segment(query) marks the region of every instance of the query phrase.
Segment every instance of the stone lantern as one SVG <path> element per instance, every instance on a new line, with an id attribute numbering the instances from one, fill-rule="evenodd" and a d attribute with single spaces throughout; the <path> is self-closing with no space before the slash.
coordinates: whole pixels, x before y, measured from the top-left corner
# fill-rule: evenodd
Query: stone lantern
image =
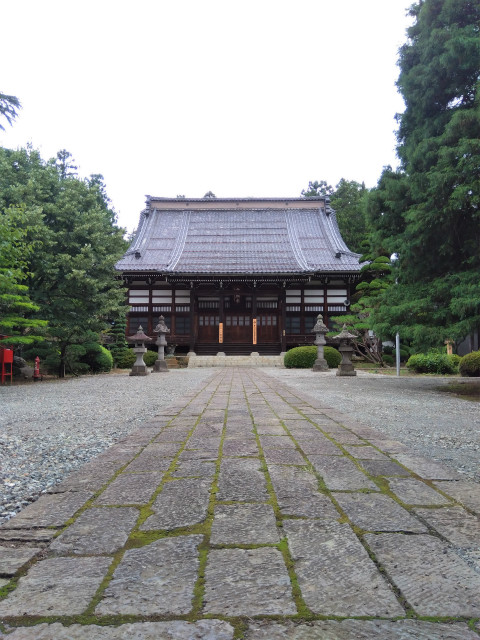
<path id="1" fill-rule="evenodd" d="M 326 343 L 325 336 L 328 330 L 326 326 L 323 322 L 323 318 L 320 313 L 317 317 L 317 322 L 312 330 L 316 335 L 315 343 L 317 346 L 317 358 L 313 366 L 312 371 L 328 371 L 329 367 L 324 357 L 324 347 Z"/>
<path id="2" fill-rule="evenodd" d="M 170 332 L 170 331 L 166 325 L 163 316 L 159 316 L 159 321 L 157 325 L 153 331 L 158 334 L 158 336 L 155 344 L 158 346 L 158 355 L 157 359 L 154 364 L 153 372 L 168 372 L 168 370 L 164 355 L 165 346 L 167 345 L 166 338 L 166 334 Z"/>
<path id="3" fill-rule="evenodd" d="M 152 339 L 144 333 L 142 326 L 139 326 L 136 334 L 126 338 L 128 341 L 135 343 L 133 350 L 136 355 L 136 360 L 129 375 L 132 376 L 144 376 L 150 374 L 143 359 L 144 352 L 145 354 L 147 350 L 144 343 Z"/>
<path id="4" fill-rule="evenodd" d="M 344 323 L 341 333 L 334 337 L 340 340 L 340 345 L 338 349 L 342 356 L 342 360 L 337 370 L 336 376 L 357 376 L 356 372 L 351 361 L 351 356 L 353 352 L 353 348 L 349 342 L 357 337 L 349 332 Z"/>

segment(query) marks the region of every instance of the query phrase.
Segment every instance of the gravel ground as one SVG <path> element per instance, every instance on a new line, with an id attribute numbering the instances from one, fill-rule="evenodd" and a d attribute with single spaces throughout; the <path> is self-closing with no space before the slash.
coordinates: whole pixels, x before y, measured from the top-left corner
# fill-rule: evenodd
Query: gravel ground
<path id="1" fill-rule="evenodd" d="M 0 523 L 5 521 L 67 475 L 128 434 L 160 410 L 211 377 L 213 369 L 184 369 L 170 371 L 168 375 L 157 374 L 144 377 L 130 377 L 127 373 L 91 376 L 70 379 L 0 387 Z"/>
<path id="2" fill-rule="evenodd" d="M 0 387 L 0 524 L 70 473 L 152 417 L 161 409 L 207 380 L 218 368 L 171 370 L 168 376 L 130 377 L 126 374 L 112 374 L 25 385 Z M 420 454 L 441 461 L 471 478 L 480 481 L 480 405 L 436 390 L 438 386 L 446 384 L 452 379 L 429 377 L 396 377 L 358 372 L 357 377 L 339 378 L 334 372 L 314 373 L 309 370 L 269 369 L 265 371 L 291 386 L 321 399 L 327 405 L 336 407 L 404 443 Z"/>
<path id="3" fill-rule="evenodd" d="M 349 414 L 354 414 L 357 419 L 402 442 L 421 455 L 440 461 L 471 479 L 480 481 L 480 403 L 467 400 L 437 389 L 455 380 L 468 384 L 465 379 L 430 376 L 399 377 L 358 371 L 355 377 L 337 377 L 334 371 L 323 373 L 315 373 L 310 370 L 268 369 L 269 373 L 293 387 L 322 400 L 326 404 Z"/>

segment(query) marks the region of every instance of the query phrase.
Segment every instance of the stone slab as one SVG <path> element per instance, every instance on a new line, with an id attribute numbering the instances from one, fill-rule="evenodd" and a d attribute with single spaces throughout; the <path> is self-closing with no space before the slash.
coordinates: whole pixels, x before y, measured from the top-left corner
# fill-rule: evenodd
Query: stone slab
<path id="1" fill-rule="evenodd" d="M 272 464 L 304 465 L 307 463 L 304 457 L 295 449 L 285 447 L 283 448 L 275 449 L 269 448 L 264 450 L 264 454 L 267 464 Z"/>
<path id="2" fill-rule="evenodd" d="M 165 428 L 163 431 L 156 436 L 154 442 L 175 442 L 182 443 L 187 437 L 194 425 L 193 424 L 185 426 L 173 426 Z"/>
<path id="3" fill-rule="evenodd" d="M 318 491 L 318 481 L 315 475 L 306 469 L 297 467 L 276 465 L 270 465 L 268 469 L 275 493 L 277 502 L 282 514 L 312 518 L 331 519 L 339 519 L 339 513 L 329 498 Z"/>
<path id="4" fill-rule="evenodd" d="M 143 452 L 136 458 L 124 469 L 123 473 L 136 472 L 166 472 L 170 466 L 174 456 L 164 457 L 150 450 Z"/>
<path id="5" fill-rule="evenodd" d="M 255 439 L 242 439 L 226 438 L 223 443 L 222 456 L 259 456 L 259 451 Z"/>
<path id="6" fill-rule="evenodd" d="M 88 509 L 82 513 L 76 521 L 71 525 L 50 545 L 50 549 L 59 554 L 75 554 L 79 555 L 104 554 L 112 554 L 124 545 L 139 516 L 139 511 L 132 507 L 120 507 L 116 508 L 100 507 Z"/>
<path id="7" fill-rule="evenodd" d="M 210 551 L 205 574 L 205 584 L 204 609 L 205 613 L 220 614 L 227 616 L 282 615 L 296 614 L 296 608 L 292 598 L 290 580 L 280 550 L 265 547 L 257 549 L 219 549 Z"/>
<path id="8" fill-rule="evenodd" d="M 47 624 L 43 623 L 32 627 L 24 627 L 18 628 L 7 636 L 11 640 L 233 640 L 234 628 L 226 621 L 209 619 L 192 623 L 184 621 L 152 622 L 129 623 L 117 626 L 80 625 L 76 624 L 66 627 L 59 623 Z"/>
<path id="9" fill-rule="evenodd" d="M 426 479 L 439 480 L 459 479 L 462 476 L 454 470 L 449 468 L 442 464 L 420 456 L 414 456 L 406 454 L 397 454 L 393 456 L 403 465 L 422 478 Z"/>
<path id="10" fill-rule="evenodd" d="M 213 461 L 217 459 L 218 455 L 218 451 L 214 450 L 196 449 L 184 449 L 178 458 L 178 462 L 198 460 Z"/>
<path id="11" fill-rule="evenodd" d="M 280 624 L 273 622 L 251 621 L 245 636 L 245 640 L 478 640 L 478 636 L 464 623 L 449 624 L 410 620 L 389 621 L 385 620 L 349 620 L 337 621 L 330 620 L 296 624 L 289 622 Z"/>
<path id="12" fill-rule="evenodd" d="M 388 481 L 391 491 L 404 503 L 410 505 L 444 505 L 449 504 L 449 500 L 426 484 L 418 480 L 407 478 L 405 479 L 389 479 Z"/>
<path id="13" fill-rule="evenodd" d="M 15 542 L 34 542 L 38 543 L 49 542 L 54 536 L 56 532 L 54 529 L 5 529 L 0 526 L 0 541 L 2 542 L 6 541 Z"/>
<path id="14" fill-rule="evenodd" d="M 59 527 L 63 526 L 94 494 L 90 491 L 78 491 L 43 495 L 35 502 L 25 508 L 18 514 L 1 527 L 4 529 Z"/>
<path id="15" fill-rule="evenodd" d="M 343 456 L 344 454 L 341 449 L 327 438 L 319 434 L 318 436 L 310 437 L 303 437 L 301 436 L 296 438 L 299 446 L 306 455 L 314 454 L 321 455 L 330 455 Z"/>
<path id="16" fill-rule="evenodd" d="M 216 470 L 216 463 L 212 461 L 198 460 L 186 460 L 177 464 L 176 470 L 170 475 L 173 477 L 190 477 L 194 476 L 199 477 L 208 477 L 213 478 Z"/>
<path id="17" fill-rule="evenodd" d="M 41 561 L 31 567 L 27 575 L 20 578 L 17 588 L 8 595 L 6 599 L 0 601 L 0 615 L 5 617 L 30 615 L 35 616 L 78 615 L 85 611 L 105 576 L 112 558 L 96 557 L 90 558 L 52 558 Z"/>
<path id="18" fill-rule="evenodd" d="M 400 534 L 366 534 L 365 539 L 379 561 L 385 568 L 389 575 L 418 615 L 429 616 L 475 617 L 480 616 L 480 575 L 467 565 L 446 543 L 430 535 L 407 536 Z"/>
<path id="19" fill-rule="evenodd" d="M 166 483 L 151 508 L 155 513 L 141 525 L 140 530 L 172 529 L 189 526 L 200 523 L 206 519 L 210 495 L 210 481 L 199 479 L 180 479 Z"/>
<path id="20" fill-rule="evenodd" d="M 147 504 L 162 479 L 162 474 L 158 473 L 129 473 L 119 475 L 100 495 L 95 501 L 95 505 L 116 505 Z"/>
<path id="21" fill-rule="evenodd" d="M 351 432 L 346 429 L 342 430 L 343 431 L 338 430 L 331 434 L 331 437 L 337 442 L 341 444 L 355 445 L 364 444 L 364 441 L 355 434 Z"/>
<path id="22" fill-rule="evenodd" d="M 308 458 L 318 473 L 322 476 L 324 481 L 328 488 L 333 491 L 340 490 L 356 490 L 365 488 L 370 489 L 377 489 L 377 487 L 365 474 L 361 472 L 351 460 L 345 457 L 333 456 L 325 456 L 309 455 Z"/>
<path id="23" fill-rule="evenodd" d="M 363 468 L 372 476 L 410 476 L 409 472 L 398 464 L 391 460 L 379 460 L 376 459 L 372 460 L 362 460 L 360 463 Z"/>
<path id="24" fill-rule="evenodd" d="M 253 501 L 264 502 L 268 501 L 269 497 L 266 487 L 266 481 L 258 460 L 245 458 L 246 459 L 233 459 L 223 460 L 218 480 L 218 492 L 216 497 L 218 501 Z"/>
<path id="25" fill-rule="evenodd" d="M 382 616 L 387 617 L 403 615 L 404 611 L 397 601 L 391 588 L 383 579 L 367 552 L 353 532 L 348 524 L 340 524 L 336 522 L 326 522 L 294 520 L 284 521 L 283 526 L 288 538 L 288 544 L 295 566 L 299 586 L 306 604 L 314 613 L 330 616 Z"/>
<path id="26" fill-rule="evenodd" d="M 382 460 L 390 460 L 387 456 L 379 451 L 373 447 L 368 445 L 361 446 L 348 445 L 344 445 L 344 449 L 351 455 L 357 459 Z"/>
<path id="27" fill-rule="evenodd" d="M 197 548 L 204 536 L 194 535 L 160 539 L 141 548 L 127 550 L 118 566 L 115 570 L 112 579 L 95 610 L 95 614 L 104 615 L 121 614 L 125 615 L 188 614 L 192 608 L 192 602 L 199 564 Z"/>
<path id="28" fill-rule="evenodd" d="M 295 443 L 289 435 L 285 434 L 283 435 L 272 435 L 260 436 L 261 445 L 264 450 L 271 449 L 281 449 L 286 448 L 295 449 Z"/>
<path id="29" fill-rule="evenodd" d="M 391 440 L 384 438 L 379 437 L 377 438 L 373 437 L 369 437 L 368 442 L 378 449 L 391 455 L 396 454 L 404 453 L 409 454 L 410 452 L 409 448 L 401 442 L 395 440 Z"/>
<path id="30" fill-rule="evenodd" d="M 41 548 L 29 547 L 14 548 L 5 546 L 0 546 L 0 576 L 6 577 L 14 575 L 18 570 L 22 566 L 43 550 Z"/>
<path id="31" fill-rule="evenodd" d="M 425 521 L 454 545 L 465 549 L 480 550 L 480 519 L 464 510 L 462 507 L 445 507 L 441 509 L 416 509 L 415 512 L 422 517 Z"/>
<path id="32" fill-rule="evenodd" d="M 275 517 L 273 509 L 270 505 L 258 504 L 243 504 L 239 505 L 217 505 L 215 508 L 210 540 L 211 544 L 252 544 L 275 543 L 279 542 L 279 535 L 277 530 Z"/>
<path id="33" fill-rule="evenodd" d="M 467 481 L 455 481 L 451 482 L 443 481 L 437 481 L 433 484 L 442 491 L 453 497 L 457 501 L 461 503 L 466 507 L 476 512 L 480 515 L 480 484 Z"/>
<path id="34" fill-rule="evenodd" d="M 335 498 L 353 524 L 367 531 L 402 531 L 418 533 L 423 533 L 427 531 L 426 527 L 406 510 L 388 496 L 378 493 L 337 493 Z"/>
<path id="35" fill-rule="evenodd" d="M 106 484 L 115 474 L 123 464 L 97 462 L 95 459 L 93 462 L 88 463 L 75 472 L 71 474 L 63 481 L 59 484 L 49 489 L 49 493 L 60 493 L 74 491 L 88 490 L 92 492 L 96 492 Z"/>

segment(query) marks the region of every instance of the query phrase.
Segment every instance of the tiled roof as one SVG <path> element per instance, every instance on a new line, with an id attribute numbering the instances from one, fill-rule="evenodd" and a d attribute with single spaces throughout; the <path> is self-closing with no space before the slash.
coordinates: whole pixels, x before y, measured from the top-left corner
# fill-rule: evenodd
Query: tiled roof
<path id="1" fill-rule="evenodd" d="M 211 209 L 206 208 L 204 199 L 201 207 L 195 207 L 195 202 L 189 201 L 189 208 L 169 207 L 167 202 L 160 208 L 150 208 L 142 213 L 139 226 L 132 245 L 116 266 L 116 270 L 128 272 L 140 271 L 183 274 L 280 274 L 326 272 L 354 272 L 360 270 L 359 255 L 349 251 L 341 237 L 334 213 L 331 209 L 317 206 L 312 202 L 311 208 L 306 208 L 304 199 L 300 209 L 291 200 L 285 208 L 268 206 L 273 201 L 266 199 L 260 208 L 258 199 L 250 207 L 245 200 L 233 209 L 217 201 Z"/>

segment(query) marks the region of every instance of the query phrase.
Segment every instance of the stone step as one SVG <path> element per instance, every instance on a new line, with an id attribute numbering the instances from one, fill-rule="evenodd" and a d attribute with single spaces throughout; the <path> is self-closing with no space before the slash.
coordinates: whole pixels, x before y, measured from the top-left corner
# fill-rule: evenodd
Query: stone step
<path id="1" fill-rule="evenodd" d="M 250 355 L 236 356 L 225 355 L 224 353 L 218 353 L 214 356 L 205 356 L 193 354 L 189 354 L 188 368 L 199 367 L 284 367 L 284 354 L 274 355 L 260 355 L 256 352 L 252 352 Z"/>

